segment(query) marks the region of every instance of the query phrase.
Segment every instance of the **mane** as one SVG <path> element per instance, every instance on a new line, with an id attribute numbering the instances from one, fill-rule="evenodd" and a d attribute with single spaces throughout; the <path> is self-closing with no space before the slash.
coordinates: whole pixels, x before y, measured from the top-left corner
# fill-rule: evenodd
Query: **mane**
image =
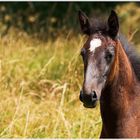
<path id="1" fill-rule="evenodd" d="M 125 35 L 119 34 L 118 38 L 120 41 L 128 57 L 133 69 L 138 80 L 140 81 L 140 56 L 136 51 L 136 50 L 132 44 L 130 44 L 124 36 Z M 106 22 L 100 18 L 101 19 L 97 18 L 92 19 L 94 18 L 92 18 L 90 21 L 91 28 L 90 29 L 90 34 L 94 34 L 95 33 L 100 32 L 105 35 L 108 35 L 108 27 Z"/>
<path id="2" fill-rule="evenodd" d="M 136 50 L 132 44 L 130 44 L 124 36 L 125 35 L 120 34 L 119 37 L 120 43 L 121 41 L 122 46 L 124 49 L 128 57 L 133 69 L 138 80 L 140 81 L 140 56 L 136 51 Z"/>

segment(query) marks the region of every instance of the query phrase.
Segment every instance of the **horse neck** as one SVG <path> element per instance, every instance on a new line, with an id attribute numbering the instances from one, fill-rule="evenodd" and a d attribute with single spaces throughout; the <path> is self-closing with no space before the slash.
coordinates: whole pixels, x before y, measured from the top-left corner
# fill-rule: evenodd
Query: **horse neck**
<path id="1" fill-rule="evenodd" d="M 117 49 L 117 53 L 114 64 L 113 63 L 110 79 L 108 80 L 111 80 L 105 87 L 101 94 L 101 98 L 100 105 L 101 115 L 103 122 L 103 128 L 105 132 L 102 132 L 109 136 L 116 137 L 120 136 L 121 137 L 126 136 L 130 136 L 132 135 L 128 133 L 133 129 L 134 129 L 134 135 L 138 134 L 137 133 L 137 122 L 139 122 L 139 120 L 136 121 L 136 116 L 140 116 L 140 112 L 138 115 L 139 109 L 139 105 L 140 94 L 138 94 L 140 89 L 138 84 L 137 79 L 134 73 L 128 58 L 125 52 L 120 43 L 121 42 L 118 42 Z M 115 74 L 114 75 L 114 76 L 111 75 Z"/>
<path id="2" fill-rule="evenodd" d="M 117 87 L 120 86 L 126 88 L 126 87 L 129 88 L 132 86 L 133 86 L 134 81 L 136 81 L 136 79 L 135 75 L 131 66 L 131 64 L 126 53 L 123 48 L 120 42 L 121 41 L 117 41 L 117 47 L 116 45 L 117 53 L 116 58 L 117 56 L 117 61 L 116 63 L 118 64 L 115 64 L 117 68 L 113 71 L 116 71 L 116 76 L 117 82 L 115 86 Z M 115 82 L 115 78 L 113 82 L 112 80 L 112 83 Z"/>
<path id="3" fill-rule="evenodd" d="M 131 84 L 134 79 L 134 73 L 131 67 L 131 64 L 121 44 L 119 40 L 116 43 L 115 52 L 116 50 L 116 52 L 113 64 L 112 65 L 111 69 L 107 83 L 109 83 L 111 85 L 117 86 L 117 84 L 121 85 L 122 86 L 123 84 L 123 88 L 125 86 L 131 85 Z"/>
<path id="4" fill-rule="evenodd" d="M 114 111 L 115 114 L 125 112 L 128 108 L 130 97 L 131 95 L 132 97 L 134 87 L 136 82 L 135 74 L 134 73 L 128 58 L 120 42 L 118 40 L 117 42 L 116 49 L 116 53 L 114 63 L 113 63 L 109 77 L 109 81 L 108 81 L 106 86 L 103 91 L 101 97 L 101 107 L 104 106 L 103 109 L 106 105 L 107 108 L 111 107 L 109 108 L 113 111 Z M 121 110 L 122 112 L 120 112 Z"/>

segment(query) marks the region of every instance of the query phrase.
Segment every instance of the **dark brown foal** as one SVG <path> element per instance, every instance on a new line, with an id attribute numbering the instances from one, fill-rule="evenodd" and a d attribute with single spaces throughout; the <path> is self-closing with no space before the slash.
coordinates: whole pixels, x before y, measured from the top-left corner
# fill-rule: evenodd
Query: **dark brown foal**
<path id="1" fill-rule="evenodd" d="M 84 65 L 84 78 L 83 87 L 80 93 L 80 99 L 85 107 L 91 108 L 95 107 L 98 100 L 100 101 L 100 107 L 103 124 L 101 135 L 100 138 L 140 138 L 140 77 L 140 60 L 138 56 L 133 55 L 129 48 L 127 48 L 118 36 L 119 24 L 117 14 L 112 10 L 107 23 L 107 24 L 96 20 L 90 21 L 86 15 L 81 11 L 79 11 L 79 18 L 81 29 L 84 34 L 88 35 L 88 39 L 81 50 L 81 54 L 83 59 Z"/>

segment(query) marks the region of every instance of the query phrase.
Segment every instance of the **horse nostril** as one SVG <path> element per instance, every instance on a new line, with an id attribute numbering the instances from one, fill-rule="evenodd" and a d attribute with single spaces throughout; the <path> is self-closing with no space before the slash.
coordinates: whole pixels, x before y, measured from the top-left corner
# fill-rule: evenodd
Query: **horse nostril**
<path id="1" fill-rule="evenodd" d="M 98 100 L 97 99 L 97 95 L 95 91 L 94 90 L 91 94 L 91 97 L 92 101 Z"/>
<path id="2" fill-rule="evenodd" d="M 83 93 L 81 89 L 79 98 L 82 103 L 83 101 Z"/>

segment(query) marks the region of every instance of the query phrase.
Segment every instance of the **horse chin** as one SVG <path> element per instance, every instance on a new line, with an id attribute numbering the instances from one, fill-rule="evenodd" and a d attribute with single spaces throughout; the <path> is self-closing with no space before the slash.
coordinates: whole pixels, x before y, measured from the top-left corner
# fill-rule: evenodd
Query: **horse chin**
<path id="1" fill-rule="evenodd" d="M 97 101 L 91 104 L 84 104 L 82 105 L 86 108 L 95 108 L 97 104 Z"/>

